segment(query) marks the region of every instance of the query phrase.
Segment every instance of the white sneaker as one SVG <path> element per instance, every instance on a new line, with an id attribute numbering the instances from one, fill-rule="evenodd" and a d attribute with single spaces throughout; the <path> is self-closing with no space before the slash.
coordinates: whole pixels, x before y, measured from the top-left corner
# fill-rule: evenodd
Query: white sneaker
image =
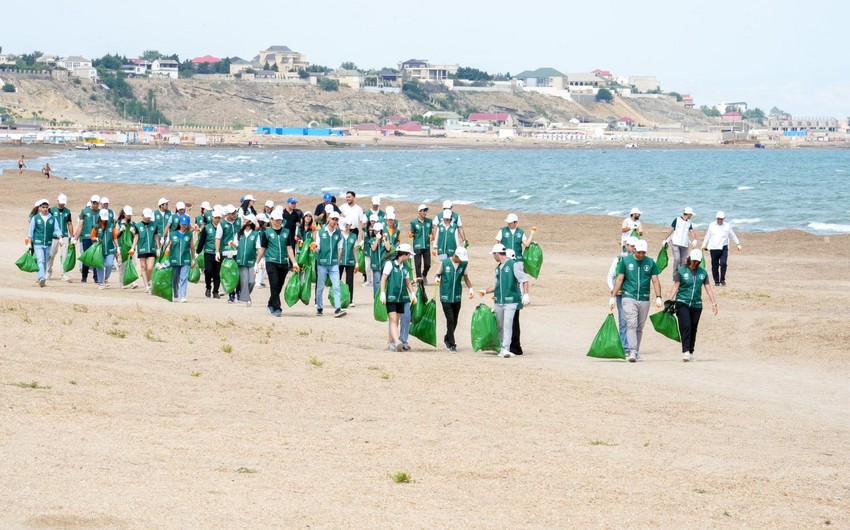
<path id="1" fill-rule="evenodd" d="M 109 289 L 110 285 L 106 283 L 102 283 L 99 288 L 102 290 Z"/>
<path id="2" fill-rule="evenodd" d="M 685 362 L 690 362 L 692 359 L 692 355 L 689 353 L 685 352 L 684 354 L 683 352 L 682 361 Z"/>
<path id="3" fill-rule="evenodd" d="M 394 343 L 388 343 L 387 348 L 390 351 L 397 351 L 398 349 L 396 344 Z"/>
<path id="4" fill-rule="evenodd" d="M 362 284 L 365 287 L 367 287 L 371 285 L 371 282 L 367 281 Z"/>
<path id="5" fill-rule="evenodd" d="M 251 307 L 252 303 L 251 301 L 247 301 L 246 303 L 246 307 L 249 308 Z"/>
<path id="6" fill-rule="evenodd" d="M 500 354 L 499 352 L 498 357 L 503 358 L 508 358 L 512 357 L 512 355 L 510 351 L 500 351 Z"/>
<path id="7" fill-rule="evenodd" d="M 70 280 L 68 276 L 63 274 L 61 278 L 62 281 L 65 282 L 69 282 Z"/>
<path id="8" fill-rule="evenodd" d="M 637 362 L 638 358 L 637 359 L 637 354 L 633 353 L 631 353 L 628 357 L 628 362 Z"/>
<path id="9" fill-rule="evenodd" d="M 187 299 L 185 297 L 180 299 L 180 303 L 186 303 L 187 301 Z"/>

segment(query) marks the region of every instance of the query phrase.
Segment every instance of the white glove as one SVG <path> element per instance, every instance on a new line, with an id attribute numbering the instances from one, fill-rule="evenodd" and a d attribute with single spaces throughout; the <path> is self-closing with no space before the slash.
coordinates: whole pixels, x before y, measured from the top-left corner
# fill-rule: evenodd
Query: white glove
<path id="1" fill-rule="evenodd" d="M 609 300 L 609 306 L 612 311 L 616 306 L 616 299 L 615 297 L 611 297 Z"/>
<path id="2" fill-rule="evenodd" d="M 220 252 L 216 252 L 215 255 L 215 259 L 220 262 L 221 256 Z"/>
<path id="3" fill-rule="evenodd" d="M 739 243 L 737 246 L 737 250 L 740 251 L 742 250 L 742 247 Z"/>
<path id="4" fill-rule="evenodd" d="M 70 243 L 76 245 L 77 243 L 77 239 L 75 238 L 71 238 L 70 241 Z"/>
<path id="5" fill-rule="evenodd" d="M 160 238 L 160 245 L 163 245 L 165 242 L 165 237 L 163 236 L 161 237 Z"/>
<path id="6" fill-rule="evenodd" d="M 386 293 L 383 291 L 381 291 L 379 297 L 379 299 L 382 304 L 386 304 Z"/>
<path id="7" fill-rule="evenodd" d="M 662 248 L 666 247 L 667 245 L 667 241 L 668 240 L 664 239 L 661 244 Z"/>
<path id="8" fill-rule="evenodd" d="M 697 241 L 695 240 L 693 240 L 691 244 L 692 247 L 696 248 L 697 244 Z"/>
<path id="9" fill-rule="evenodd" d="M 659 296 L 657 296 L 655 302 L 656 307 L 657 309 L 661 309 L 663 305 L 663 302 L 661 297 Z"/>
<path id="10" fill-rule="evenodd" d="M 529 305 L 530 303 L 530 295 L 528 294 L 523 294 L 522 297 L 522 301 L 523 305 Z"/>

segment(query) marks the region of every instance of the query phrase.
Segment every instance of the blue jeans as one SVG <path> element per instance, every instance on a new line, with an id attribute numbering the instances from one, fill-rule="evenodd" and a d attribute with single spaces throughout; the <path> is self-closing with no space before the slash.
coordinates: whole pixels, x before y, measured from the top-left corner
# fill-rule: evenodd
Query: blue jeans
<path id="1" fill-rule="evenodd" d="M 172 291 L 174 300 L 185 298 L 187 294 L 188 278 L 190 267 L 189 265 L 180 266 L 172 265 L 173 272 L 172 279 Z"/>
<path id="2" fill-rule="evenodd" d="M 372 277 L 373 291 L 373 302 L 377 294 L 380 290 L 380 285 L 382 277 L 382 270 L 372 270 L 373 279 Z"/>
<path id="3" fill-rule="evenodd" d="M 400 326 L 399 340 L 404 344 L 408 344 L 410 326 L 411 324 L 411 305 L 409 301 L 407 304 L 405 302 L 404 311 L 401 317 Z"/>
<path id="4" fill-rule="evenodd" d="M 93 245 L 93 241 L 90 239 L 81 239 L 81 247 L 82 251 L 81 253 L 87 250 Z M 83 281 L 87 281 L 89 270 L 90 268 L 86 265 L 83 264 L 81 267 L 81 276 Z M 99 277 L 97 273 L 97 269 L 92 269 L 94 283 L 99 283 Z"/>
<path id="5" fill-rule="evenodd" d="M 33 245 L 34 255 L 37 261 L 38 267 L 38 279 L 39 281 L 46 278 L 46 269 L 47 261 L 49 257 L 51 246 L 37 245 Z"/>
<path id="6" fill-rule="evenodd" d="M 339 278 L 339 265 L 317 265 L 316 304 L 316 308 L 319 310 L 323 309 L 323 294 L 326 278 L 330 276 L 334 298 L 335 310 L 341 309 L 341 298 Z"/>
<path id="7" fill-rule="evenodd" d="M 627 334 L 627 325 L 622 305 L 622 295 L 616 297 L 616 303 L 618 318 L 619 333 L 624 350 L 628 353 L 629 349 Z"/>
<path id="8" fill-rule="evenodd" d="M 100 283 L 106 283 L 110 276 L 114 263 L 114 254 L 108 254 L 104 256 L 104 268 L 98 268 L 94 269 L 94 276 L 95 282 Z M 100 282 L 97 280 L 100 279 Z"/>

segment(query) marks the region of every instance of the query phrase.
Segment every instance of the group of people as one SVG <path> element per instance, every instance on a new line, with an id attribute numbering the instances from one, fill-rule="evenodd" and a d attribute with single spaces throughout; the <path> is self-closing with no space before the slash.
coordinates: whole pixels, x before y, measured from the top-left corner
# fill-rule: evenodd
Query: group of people
<path id="1" fill-rule="evenodd" d="M 711 258 L 711 276 L 715 287 L 726 286 L 727 260 L 730 240 L 734 242 L 739 252 L 743 249 L 730 224 L 725 223 L 725 212 L 718 211 L 713 222 L 709 226 L 700 246 L 691 220 L 695 214 L 692 208 L 686 206 L 680 215 L 673 220 L 661 243 L 662 251 L 671 250 L 673 265 L 672 284 L 667 303 L 677 315 L 683 362 L 695 361 L 694 354 L 697 331 L 703 307 L 702 292 L 708 294 L 714 316 L 719 311 L 708 273 L 701 265 L 708 250 Z M 609 304 L 612 311 L 617 308 L 620 337 L 629 362 L 640 362 L 640 347 L 643 329 L 650 307 L 650 291 L 654 291 L 656 309 L 663 307 L 659 268 L 655 260 L 647 256 L 648 246 L 640 219 L 642 212 L 637 208 L 632 208 L 629 216 L 622 222 L 621 253 L 613 260 L 607 276 L 607 283 L 612 295 Z"/>
<path id="2" fill-rule="evenodd" d="M 276 317 L 282 316 L 281 294 L 289 272 L 303 274 L 296 257 L 306 246 L 315 256 L 316 272 L 315 315 L 323 316 L 325 280 L 330 280 L 335 318 L 347 315 L 342 305 L 341 284 L 346 283 L 353 308 L 356 273 L 363 274 L 364 286 L 372 286 L 373 299 L 386 305 L 388 316 L 388 350 L 410 350 L 411 303 L 415 305 L 417 285 L 428 285 L 433 258 L 438 261 L 438 271 L 434 276 L 446 320 L 445 348 L 457 352 L 455 335 L 465 285 L 470 299 L 475 295 L 467 272 L 469 243 L 462 222 L 451 201 L 444 201 L 438 215 L 432 218 L 427 204 L 421 204 L 405 235 L 392 206 L 381 207 L 381 196 L 372 197 L 370 208 L 364 211 L 356 202 L 356 192 L 347 191 L 344 204 L 337 205 L 336 197 L 327 192 L 313 211 L 298 209 L 298 201 L 290 196 L 282 206 L 268 200 L 260 207 L 250 193 L 241 198 L 238 206 L 201 204 L 199 213 L 194 218 L 189 215 L 193 204 L 178 200 L 172 209 L 168 198 L 160 198 L 155 209 L 145 207 L 138 217 L 130 204 L 113 212 L 109 198 L 93 195 L 76 218 L 70 212 L 66 195 L 59 195 L 54 206 L 46 199 L 39 199 L 31 212 L 26 244 L 38 262 L 38 284 L 43 287 L 53 276 L 54 261 L 59 257 L 62 281 L 71 281 L 62 267 L 70 244 L 79 245 L 81 254 L 99 242 L 104 266 L 93 269 L 80 265 L 81 282 L 87 284 L 90 276 L 99 289 L 110 289 L 113 270 L 117 268 L 122 279 L 129 262 L 138 263 L 139 280 L 121 288 L 152 290 L 152 278 L 156 267 L 172 267 L 172 300 L 185 304 L 190 272 L 203 256 L 204 293 L 207 298 L 219 299 L 226 293 L 228 303 L 242 303 L 250 307 L 255 286 L 269 284 L 268 313 Z M 523 269 L 523 253 L 535 235 L 518 228 L 518 216 L 510 214 L 497 234 L 491 253 L 496 264 L 492 285 L 478 291 L 481 296 L 492 293 L 500 332 L 500 358 L 521 355 L 519 310 L 530 303 L 528 279 Z M 235 290 L 222 294 L 221 267 L 225 258 L 234 258 L 240 276 Z M 405 262 L 414 259 L 414 280 L 410 280 Z M 125 259 L 120 260 L 122 241 L 126 246 Z"/>

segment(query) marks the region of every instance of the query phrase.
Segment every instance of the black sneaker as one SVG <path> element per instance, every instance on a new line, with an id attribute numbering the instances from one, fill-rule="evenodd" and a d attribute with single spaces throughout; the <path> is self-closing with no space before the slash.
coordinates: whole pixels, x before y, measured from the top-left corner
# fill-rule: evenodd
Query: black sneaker
<path id="1" fill-rule="evenodd" d="M 455 346 L 451 346 L 449 349 L 450 352 L 453 353 L 457 353 L 457 350 Z"/>
<path id="2" fill-rule="evenodd" d="M 214 293 L 213 294 L 213 298 L 216 299 L 220 299 L 220 293 L 216 292 Z"/>
<path id="3" fill-rule="evenodd" d="M 323 309 L 317 309 L 316 314 L 316 316 L 322 316 L 323 314 Z"/>
<path id="4" fill-rule="evenodd" d="M 444 341 L 444 344 L 447 351 L 452 351 L 452 347 L 449 343 L 448 341 Z"/>
<path id="5" fill-rule="evenodd" d="M 275 311 L 273 307 L 271 306 L 267 306 L 267 310 L 270 315 L 274 315 L 275 313 Z"/>
<path id="6" fill-rule="evenodd" d="M 347 314 L 346 311 L 345 311 L 341 309 L 336 309 L 334 313 L 334 318 L 338 318 L 343 317 Z"/>
<path id="7" fill-rule="evenodd" d="M 726 286 L 726 282 L 725 281 L 721 281 L 720 284 L 722 286 Z"/>
<path id="8" fill-rule="evenodd" d="M 207 298 L 211 298 L 211 288 L 210 290 L 209 288 L 205 290 L 205 297 Z"/>

